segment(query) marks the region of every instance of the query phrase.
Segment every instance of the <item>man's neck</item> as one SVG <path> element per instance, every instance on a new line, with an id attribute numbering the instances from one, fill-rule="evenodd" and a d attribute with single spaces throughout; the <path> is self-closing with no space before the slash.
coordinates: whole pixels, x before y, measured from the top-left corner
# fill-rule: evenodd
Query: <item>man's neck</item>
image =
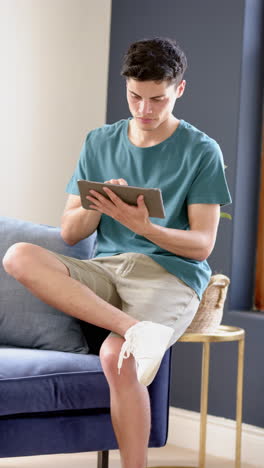
<path id="1" fill-rule="evenodd" d="M 172 115 L 172 118 L 162 124 L 158 128 L 151 130 L 143 130 L 139 128 L 134 118 L 129 121 L 128 133 L 128 137 L 131 142 L 136 146 L 141 147 L 148 147 L 156 145 L 160 143 L 170 137 L 174 133 L 178 126 L 181 121 Z"/>

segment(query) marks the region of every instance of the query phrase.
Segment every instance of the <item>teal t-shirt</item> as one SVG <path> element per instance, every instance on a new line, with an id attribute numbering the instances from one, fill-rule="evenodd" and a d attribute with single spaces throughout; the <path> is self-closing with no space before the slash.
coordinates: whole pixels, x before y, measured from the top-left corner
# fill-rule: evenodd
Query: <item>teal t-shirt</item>
<path id="1" fill-rule="evenodd" d="M 128 129 L 129 119 L 123 119 L 113 124 L 100 127 L 89 132 L 83 145 L 78 163 L 66 190 L 70 194 L 79 195 L 77 180 L 82 179 L 101 182 L 112 179 L 124 178 L 128 185 L 161 189 L 166 215 L 165 219 L 151 218 L 152 222 L 165 227 L 186 230 L 190 230 L 187 208 L 188 204 L 200 203 L 225 205 L 231 203 L 231 199 L 225 176 L 222 152 L 216 141 L 189 123 L 181 119 L 178 127 L 172 135 L 164 141 L 156 145 L 144 148 L 133 145 L 128 138 Z M 212 273 L 207 261 L 200 261 L 173 254 L 143 237 L 135 233 L 110 217 L 103 214 L 97 230 L 97 247 L 96 256 L 109 256 L 127 252 L 134 252 L 146 254 L 195 290 L 200 300 Z"/>

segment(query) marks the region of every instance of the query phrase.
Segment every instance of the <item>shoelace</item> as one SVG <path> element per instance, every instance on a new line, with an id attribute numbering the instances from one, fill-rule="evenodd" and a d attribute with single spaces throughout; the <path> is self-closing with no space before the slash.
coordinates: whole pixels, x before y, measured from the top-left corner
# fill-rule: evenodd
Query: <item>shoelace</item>
<path id="1" fill-rule="evenodd" d="M 130 356 L 130 354 L 134 354 L 135 348 L 134 340 L 133 339 L 133 335 L 129 337 L 128 338 L 123 344 L 120 351 L 118 362 L 118 374 L 120 374 L 120 372 L 123 362 L 123 360 L 129 358 Z"/>
<path id="2" fill-rule="evenodd" d="M 138 365 L 137 360 L 137 351 L 135 343 L 135 337 L 132 333 L 122 345 L 119 356 L 118 363 L 117 368 L 118 366 L 118 373 L 120 376 L 120 372 L 123 362 L 123 360 L 129 358 L 131 354 L 133 355 L 136 361 L 136 365 Z M 147 359 L 151 359 L 151 357 L 146 355 L 144 356 L 140 355 L 142 356 L 139 357 Z"/>

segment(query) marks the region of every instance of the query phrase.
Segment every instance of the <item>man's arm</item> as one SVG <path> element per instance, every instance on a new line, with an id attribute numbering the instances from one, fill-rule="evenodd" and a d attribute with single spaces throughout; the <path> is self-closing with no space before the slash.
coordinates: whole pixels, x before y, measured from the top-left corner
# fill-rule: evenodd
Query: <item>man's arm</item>
<path id="1" fill-rule="evenodd" d="M 92 234 L 97 228 L 99 224 L 101 217 L 101 213 L 93 210 L 88 210 L 84 209 L 81 205 L 81 201 L 80 196 L 76 195 L 69 195 L 62 217 L 61 222 L 61 235 L 64 241 L 69 244 L 73 245 Z"/>
<path id="2" fill-rule="evenodd" d="M 128 205 L 124 202 L 113 192 L 108 188 L 103 188 L 110 198 L 110 200 L 108 200 L 97 192 L 90 190 L 91 196 L 86 197 L 93 202 L 92 206 L 100 212 L 109 215 L 132 231 L 147 238 L 155 244 L 177 255 L 200 261 L 204 260 L 209 256 L 213 249 L 215 242 L 220 216 L 220 204 L 192 204 L 188 205 L 188 214 L 190 229 L 189 231 L 164 227 L 151 222 L 149 217 L 147 208 L 142 195 L 138 197 L 137 206 Z"/>
<path id="3" fill-rule="evenodd" d="M 177 255 L 201 261 L 206 260 L 214 248 L 217 232 L 220 216 L 220 204 L 190 204 L 188 207 L 188 214 L 190 227 L 189 231 L 177 229 L 167 228 L 151 223 L 147 226 L 146 231 L 141 234 L 154 243 L 167 250 Z"/>
<path id="4" fill-rule="evenodd" d="M 69 244 L 73 245 L 92 234 L 97 228 L 100 222 L 102 214 L 97 211 L 84 209 L 81 204 L 81 199 L 79 195 L 69 195 L 62 217 L 61 224 L 61 235 L 64 241 Z M 112 184 L 124 185 L 128 185 L 126 180 L 122 178 L 117 179 L 113 179 L 105 181 L 105 183 Z"/>

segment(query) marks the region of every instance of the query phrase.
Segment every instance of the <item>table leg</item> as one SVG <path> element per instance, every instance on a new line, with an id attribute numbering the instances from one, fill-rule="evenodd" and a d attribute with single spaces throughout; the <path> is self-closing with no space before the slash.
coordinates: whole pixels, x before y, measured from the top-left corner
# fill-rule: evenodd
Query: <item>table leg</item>
<path id="1" fill-rule="evenodd" d="M 205 468 L 206 441 L 206 431 L 207 419 L 208 397 L 209 370 L 210 356 L 210 343 L 206 341 L 203 345 L 202 365 L 201 388 L 200 413 L 200 437 L 199 460 L 199 468 Z"/>
<path id="2" fill-rule="evenodd" d="M 241 464 L 241 446 L 242 424 L 242 412 L 243 390 L 243 381 L 244 359 L 244 352 L 245 342 L 244 338 L 241 340 L 239 340 L 238 347 L 238 358 L 237 381 L 237 391 L 236 414 L 236 445 L 235 464 L 235 468 L 240 468 Z"/>

